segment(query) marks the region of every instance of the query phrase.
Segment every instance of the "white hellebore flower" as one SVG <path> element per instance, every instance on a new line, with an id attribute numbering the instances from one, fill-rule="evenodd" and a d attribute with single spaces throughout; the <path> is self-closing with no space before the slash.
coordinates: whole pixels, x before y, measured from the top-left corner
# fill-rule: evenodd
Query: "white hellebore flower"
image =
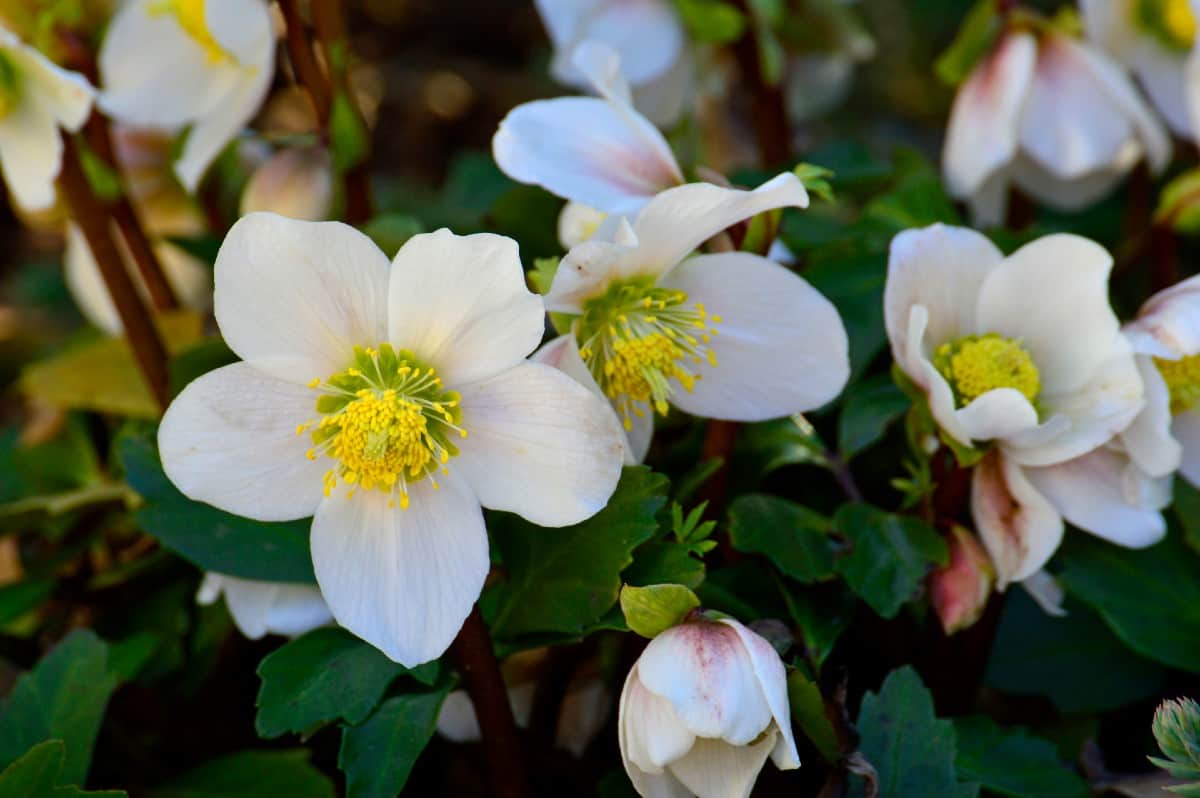
<path id="1" fill-rule="evenodd" d="M 196 597 L 201 605 L 213 604 L 223 595 L 229 612 L 236 626 L 247 638 L 258 639 L 268 634 L 295 637 L 332 622 L 332 616 L 319 590 L 316 585 L 249 580 L 208 571 L 204 577 Z"/>
<path id="2" fill-rule="evenodd" d="M 800 764 L 791 727 L 785 668 L 778 654 L 766 640 L 733 619 L 689 621 L 662 632 L 650 642 L 629 673 L 621 695 L 618 721 L 619 742 L 625 768 L 638 793 L 646 798 L 747 798 L 768 755 L 780 769 L 795 769 Z"/>
<path id="3" fill-rule="evenodd" d="M 492 143 L 494 159 L 501 170 L 515 181 L 539 186 L 569 201 L 558 221 L 560 238 L 568 248 L 590 237 L 607 214 L 635 216 L 658 192 L 682 184 L 685 179 L 666 139 L 653 124 L 634 109 L 617 53 L 606 45 L 587 41 L 574 51 L 574 61 L 580 73 L 588 79 L 600 97 L 566 97 L 535 101 L 516 106 L 502 121 Z"/>
<path id="4" fill-rule="evenodd" d="M 950 117 L 943 152 L 943 170 L 950 195 L 969 202 L 977 225 L 1001 224 L 1006 212 L 1009 185 L 1013 183 L 1043 203 L 1061 210 L 1079 210 L 1104 196 L 1144 157 L 1154 172 L 1162 172 L 1170 158 L 1170 139 L 1120 66 L 1093 46 L 1057 32 L 1006 31 L 959 89 Z"/>
<path id="5" fill-rule="evenodd" d="M 1176 134 L 1189 140 L 1196 140 L 1200 133 L 1200 52 L 1197 48 L 1197 15 L 1200 3 L 1195 0 L 1080 0 L 1083 21 L 1089 38 L 1106 49 L 1131 69 L 1155 107 Z"/>
<path id="6" fill-rule="evenodd" d="M 570 333 L 547 344 L 536 358 L 558 367 L 609 400 L 621 418 L 629 439 L 628 460 L 640 462 L 648 450 L 655 412 L 665 415 L 670 404 L 697 416 L 737 421 L 761 421 L 819 407 L 837 396 L 849 377 L 847 334 L 835 307 L 802 278 L 764 257 L 742 251 L 690 256 L 697 247 L 732 224 L 773 208 L 807 206 L 808 196 L 799 178 L 785 172 L 751 192 L 701 183 L 684 185 L 661 193 L 646 206 L 632 226 L 623 218 L 594 238 L 573 248 L 562 260 L 545 301 L 550 311 L 577 315 Z"/>
<path id="7" fill-rule="evenodd" d="M 688 55 L 685 31 L 671 0 L 534 0 L 554 49 L 551 73 L 557 81 L 585 90 L 592 81 L 572 58 L 576 48 L 585 41 L 599 42 L 618 52 L 639 108 L 658 124 L 668 125 L 674 123 L 682 112 L 691 82 L 692 65 Z"/>
<path id="8" fill-rule="evenodd" d="M 894 358 L 909 379 L 926 395 L 931 415 L 945 436 L 968 448 L 994 442 L 995 448 L 974 469 L 973 507 L 977 528 L 996 566 L 998 588 L 1034 575 L 1056 550 L 1063 533 L 1064 498 L 1056 486 L 1038 479 L 1052 466 L 1076 460 L 1109 442 L 1130 424 L 1143 406 L 1143 384 L 1131 349 L 1108 302 L 1109 253 L 1091 241 L 1072 235 L 1046 235 L 1006 257 L 985 237 L 973 230 L 939 225 L 901 233 L 892 241 L 885 295 L 885 322 Z M 1107 528 L 1090 530 L 1128 546 L 1145 542 Z M 1097 482 L 1095 501 L 1105 499 Z"/>
<path id="9" fill-rule="evenodd" d="M 274 76 L 275 37 L 267 4 L 261 0 L 126 0 L 110 22 L 99 57 L 102 90 L 100 105 L 112 117 L 127 124 L 176 131 L 188 128 L 181 154 L 175 166 L 176 174 L 189 191 L 194 190 L 210 164 L 259 109 Z"/>
<path id="10" fill-rule="evenodd" d="M 576 524 L 604 507 L 619 478 L 622 445 L 619 425 L 593 395 L 550 367 L 525 361 L 544 333 L 544 309 L 540 297 L 527 292 L 515 241 L 495 235 L 457 236 L 445 230 L 410 238 L 391 263 L 366 236 L 341 223 L 298 221 L 258 212 L 236 222 L 221 247 L 215 266 L 215 316 L 226 342 L 244 361 L 209 372 L 188 385 L 169 407 L 159 430 L 159 446 L 166 474 L 187 496 L 255 520 L 280 521 L 314 515 L 310 542 L 316 579 L 336 621 L 407 667 L 433 659 L 447 649 L 480 592 L 490 564 L 481 505 L 514 512 L 543 527 Z"/>
<path id="11" fill-rule="evenodd" d="M 94 98 L 94 89 L 82 75 L 59 68 L 35 49 L 21 42 L 15 34 L 0 25 L 0 165 L 6 185 L 17 205 L 28 211 L 46 209 L 55 203 L 54 182 L 60 172 L 63 148 L 59 127 L 73 134 L 80 129 L 90 114 Z"/>
<path id="12" fill-rule="evenodd" d="M 257 211 L 268 211 L 295 219 L 318 221 L 330 218 L 334 200 L 334 181 L 332 157 L 325 148 L 319 146 L 287 148 L 273 154 L 252 173 L 242 193 L 239 212 L 244 215 Z"/>

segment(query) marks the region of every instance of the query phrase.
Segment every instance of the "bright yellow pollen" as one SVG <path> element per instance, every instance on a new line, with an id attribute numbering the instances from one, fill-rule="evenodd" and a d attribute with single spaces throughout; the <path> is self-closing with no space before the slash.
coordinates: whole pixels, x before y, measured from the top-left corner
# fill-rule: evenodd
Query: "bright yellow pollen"
<path id="1" fill-rule="evenodd" d="M 392 488 L 403 474 L 420 475 L 434 458 L 426 442 L 427 420 L 418 406 L 401 398 L 386 395 L 362 399 L 349 404 L 339 419 L 340 431 L 328 453 L 340 461 L 346 470 L 347 482 L 358 482 L 365 490 L 375 487 Z"/>
<path id="2" fill-rule="evenodd" d="M 637 402 L 652 403 L 660 414 L 666 415 L 668 405 L 661 389 L 666 379 L 675 378 L 689 391 L 694 387 L 695 377 L 678 364 L 685 355 L 681 348 L 663 333 L 654 333 L 646 337 L 616 340 L 613 344 L 613 357 L 605 363 L 604 370 L 608 380 L 607 392 L 611 399 L 624 395 Z"/>
<path id="3" fill-rule="evenodd" d="M 961 406 L 965 406 L 987 392 L 1001 388 L 1011 388 L 1017 390 L 1033 403 L 1040 393 L 1040 374 L 1030 355 L 1019 342 L 992 333 L 981 336 L 971 336 L 939 346 L 935 352 L 934 364 L 953 388 Z"/>
<path id="4" fill-rule="evenodd" d="M 1200 355 L 1192 355 L 1176 360 L 1155 358 L 1154 362 L 1167 385 L 1170 394 L 1171 413 L 1179 413 L 1192 409 L 1200 400 Z"/>
<path id="5" fill-rule="evenodd" d="M 1166 31 L 1174 41 L 1183 46 L 1191 46 L 1195 39 L 1197 28 L 1197 23 L 1191 8 L 1189 0 L 1165 0 L 1162 11 L 1162 21 Z"/>
<path id="6" fill-rule="evenodd" d="M 171 14 L 175 16 L 180 26 L 193 40 L 203 48 L 210 63 L 217 63 L 224 60 L 233 60 L 231 56 L 212 35 L 207 25 L 205 13 L 205 0 L 159 0 L 148 8 L 150 15 Z"/>

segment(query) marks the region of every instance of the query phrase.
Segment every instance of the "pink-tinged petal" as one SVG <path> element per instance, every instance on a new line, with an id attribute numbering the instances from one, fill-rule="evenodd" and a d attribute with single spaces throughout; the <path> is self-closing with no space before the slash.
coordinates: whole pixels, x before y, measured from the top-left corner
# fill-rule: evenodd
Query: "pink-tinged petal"
<path id="1" fill-rule="evenodd" d="M 933 572 L 929 578 L 929 589 L 931 602 L 944 631 L 948 635 L 969 627 L 977 621 L 982 614 L 992 590 L 995 575 L 989 556 L 977 538 L 964 528 L 956 525 L 949 540 L 950 558 L 948 565 Z"/>
<path id="2" fill-rule="evenodd" d="M 680 720 L 669 701 L 647 689 L 639 677 L 639 664 L 635 664 L 628 676 L 623 689 L 619 722 L 624 733 L 623 753 L 630 762 L 646 773 L 660 773 L 666 765 L 684 755 L 695 743 L 695 735 Z"/>
<path id="3" fill-rule="evenodd" d="M 1200 353 L 1200 274 L 1187 279 L 1155 294 L 1141 307 L 1136 318 L 1125 325 L 1123 331 L 1132 344 L 1135 351 L 1141 354 L 1170 359 L 1176 359 Z"/>
<path id="4" fill-rule="evenodd" d="M 479 502 L 461 477 L 453 471 L 439 478 L 436 491 L 428 480 L 408 485 L 409 508 L 389 507 L 389 495 L 373 490 L 359 490 L 352 497 L 341 489 L 320 503 L 313 521 L 311 544 L 314 572 L 336 622 L 408 668 L 439 657 L 449 647 L 480 593 L 490 565 L 486 532 Z"/>
<path id="5" fill-rule="evenodd" d="M 1036 39 L 1029 33 L 1013 33 L 1003 37 L 989 54 L 982 59 L 958 91 L 948 124 L 943 155 L 943 165 L 948 191 L 957 198 L 964 199 L 974 196 L 987 181 L 1013 159 L 1017 152 L 1021 114 L 1032 81 L 1037 54 Z"/>
<path id="6" fill-rule="evenodd" d="M 226 235 L 215 264 L 215 316 L 225 340 L 238 355 L 257 368 L 280 379 L 302 384 L 340 372 L 352 363 L 354 346 L 375 346 L 385 339 L 388 266 L 387 258 L 369 238 L 353 228 L 338 222 L 303 222 L 267 213 L 256 213 L 240 218 Z"/>
<path id="7" fill-rule="evenodd" d="M 396 255 L 391 268 L 388 298 L 388 337 L 395 347 L 411 351 L 434 367 L 449 387 L 493 376 L 518 364 L 538 346 L 545 331 L 543 298 L 528 291 L 516 241 L 493 234 L 458 235 L 444 229 L 411 237 Z"/>
<path id="8" fill-rule="evenodd" d="M 1002 590 L 1011 582 L 1020 581 L 1042 568 L 1057 548 L 1063 536 L 1063 520 L 1052 504 L 1034 488 L 1019 466 L 998 450 L 992 450 L 976 465 L 973 473 L 971 504 L 976 530 L 988 552 L 996 571 L 997 589 Z"/>
<path id="9" fill-rule="evenodd" d="M 1172 417 L 1168 387 L 1150 357 L 1138 356 L 1136 362 L 1144 386 L 1145 406 L 1129 426 L 1120 435 L 1120 440 L 1133 462 L 1148 475 L 1156 477 L 1166 476 L 1179 468 L 1182 455 L 1182 447 L 1171 434 Z"/>
<path id="10" fill-rule="evenodd" d="M 787 672 L 778 654 L 767 640 L 733 619 L 722 619 L 722 622 L 737 632 L 749 656 L 763 693 L 781 737 L 771 752 L 772 759 L 780 769 L 793 769 L 800 766 L 791 725 L 791 716 L 787 688 Z"/>
<path id="11" fill-rule="evenodd" d="M 1029 468 L 1024 471 L 1031 483 L 1073 525 L 1119 545 L 1136 548 L 1152 545 L 1163 537 L 1166 527 L 1160 511 L 1170 501 L 1158 483 L 1131 463 L 1127 455 L 1115 447 L 1101 447 L 1083 456 L 1067 462 L 1043 468 Z"/>
<path id="12" fill-rule="evenodd" d="M 327 462 L 309 460 L 305 454 L 313 444 L 308 435 L 296 435 L 297 426 L 316 417 L 314 392 L 300 385 L 278 380 L 243 362 L 216 369 L 194 380 L 174 399 L 163 418 L 158 431 L 158 442 L 164 470 L 172 482 L 187 496 L 235 514 L 262 521 L 284 521 L 311 516 L 321 499 Z"/>

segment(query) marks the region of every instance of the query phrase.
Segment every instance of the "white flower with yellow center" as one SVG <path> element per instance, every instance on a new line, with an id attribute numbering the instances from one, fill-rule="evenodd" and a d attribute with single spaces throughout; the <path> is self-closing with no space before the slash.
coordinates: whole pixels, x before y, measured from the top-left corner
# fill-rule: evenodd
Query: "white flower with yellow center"
<path id="1" fill-rule="evenodd" d="M 663 191 L 645 207 L 632 226 L 622 218 L 568 253 L 561 263 L 546 299 L 548 310 L 576 316 L 570 333 L 547 344 L 536 357 L 560 368 L 611 402 L 628 433 L 630 461 L 641 461 L 648 449 L 655 413 L 665 415 L 671 405 L 698 416 L 737 421 L 760 421 L 816 408 L 838 396 L 849 374 L 846 332 L 835 307 L 803 279 L 776 263 L 752 253 L 730 252 L 689 257 L 698 246 L 731 225 L 772 208 L 807 206 L 808 197 L 802 183 L 792 174 L 780 175 L 751 192 L 699 183 Z"/>
<path id="2" fill-rule="evenodd" d="M 1143 384 L 1131 349 L 1108 302 L 1108 276 L 1113 262 L 1105 249 L 1074 235 L 1047 235 L 1005 257 L 987 238 L 969 229 L 936 225 L 899 234 L 892 242 L 885 294 L 885 321 L 894 359 L 910 380 L 925 393 L 932 416 L 944 436 L 965 447 L 996 447 L 975 469 L 973 502 L 978 531 L 996 564 L 998 586 L 1034 575 L 1055 551 L 1062 537 L 1062 512 L 1029 485 L 1042 468 L 1073 461 L 1106 444 L 1129 425 L 1144 405 Z M 1027 507 L 1026 516 L 1014 517 L 1012 496 Z"/>
<path id="3" fill-rule="evenodd" d="M 672 2 L 667 0 L 535 0 L 535 4 L 555 50 L 550 72 L 557 81 L 581 89 L 588 89 L 591 80 L 573 59 L 576 48 L 585 41 L 601 43 L 619 53 L 639 109 L 658 124 L 667 125 L 674 123 L 683 111 L 692 80 L 692 65 L 687 50 L 686 34 Z"/>
<path id="4" fill-rule="evenodd" d="M 451 642 L 482 588 L 490 563 L 481 505 L 514 512 L 544 527 L 577 523 L 604 507 L 619 477 L 622 445 L 619 425 L 598 399 L 556 370 L 524 360 L 544 334 L 542 299 L 527 292 L 515 242 L 495 235 L 457 236 L 444 230 L 411 238 L 389 264 L 369 238 L 338 222 L 311 223 L 258 212 L 239 219 L 224 241 L 215 265 L 215 314 L 224 339 L 243 360 L 194 380 L 171 404 L 159 430 L 159 446 L 166 474 L 186 495 L 233 513 L 270 522 L 313 516 L 311 547 L 317 581 L 336 621 L 408 667 L 438 657 Z"/>
<path id="5" fill-rule="evenodd" d="M 259 109 L 274 76 L 275 38 L 267 5 L 263 0 L 128 0 L 110 22 L 99 57 L 102 92 L 99 105 L 113 118 L 132 125 L 187 132 L 175 170 L 184 187 L 194 191 L 210 164 Z"/>
<path id="6" fill-rule="evenodd" d="M 82 75 L 59 68 L 35 49 L 23 43 L 10 31 L 0 26 L 0 167 L 7 187 L 17 205 L 28 211 L 44 209 L 54 204 L 56 194 L 54 184 L 61 167 L 63 144 L 58 128 L 74 133 L 80 129 L 90 114 L 95 91 Z"/>
<path id="7" fill-rule="evenodd" d="M 268 634 L 295 637 L 332 622 L 332 616 L 317 586 L 309 584 L 285 583 L 243 579 L 213 572 L 207 572 L 197 593 L 197 603 L 210 606 L 223 596 L 228 610 L 239 631 L 249 639 L 258 639 Z"/>
<path id="8" fill-rule="evenodd" d="M 943 169 L 948 190 L 954 198 L 969 202 L 977 225 L 994 225 L 1004 221 L 1010 186 L 1016 186 L 1043 203 L 1061 210 L 1079 210 L 1104 196 L 1144 158 L 1154 172 L 1161 172 L 1170 160 L 1170 138 L 1119 64 L 1092 45 L 1057 32 L 1012 30 L 1004 33 L 960 87 L 949 119 L 943 151 Z"/>
<path id="9" fill-rule="evenodd" d="M 669 144 L 655 126 L 632 106 L 630 90 L 622 74 L 620 56 L 607 45 L 586 41 L 575 50 L 573 62 L 601 97 L 567 97 L 535 101 L 516 106 L 502 121 L 491 143 L 495 160 L 500 169 L 514 180 L 542 187 L 569 202 L 560 216 L 559 233 L 564 245 L 568 248 L 589 238 L 608 214 L 635 215 L 659 192 L 685 182 Z"/>
<path id="10" fill-rule="evenodd" d="M 1185 139 L 1194 140 L 1200 135 L 1200 53 L 1197 49 L 1197 15 L 1200 5 L 1194 0 L 1080 0 L 1080 8 L 1088 36 L 1130 69 L 1143 87 L 1157 111 L 1165 118 L 1172 131 Z"/>

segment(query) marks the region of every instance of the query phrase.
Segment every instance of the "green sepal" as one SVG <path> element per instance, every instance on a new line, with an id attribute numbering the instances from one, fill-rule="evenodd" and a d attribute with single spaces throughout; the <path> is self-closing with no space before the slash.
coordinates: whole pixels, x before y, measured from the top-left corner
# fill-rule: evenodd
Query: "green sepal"
<path id="1" fill-rule="evenodd" d="M 694 592 L 686 586 L 675 584 L 664 584 L 636 587 L 627 584 L 622 587 L 620 594 L 620 605 L 628 627 L 639 635 L 651 639 L 667 629 L 680 623 L 687 615 L 700 606 L 700 601 Z"/>

